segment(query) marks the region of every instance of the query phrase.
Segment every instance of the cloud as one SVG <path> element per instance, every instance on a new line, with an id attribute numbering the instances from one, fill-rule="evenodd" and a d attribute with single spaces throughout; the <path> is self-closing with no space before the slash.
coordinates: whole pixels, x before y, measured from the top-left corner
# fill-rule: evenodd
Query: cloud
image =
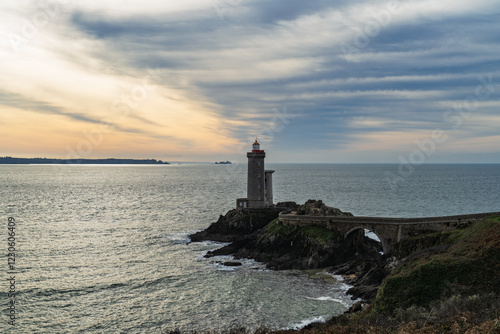
<path id="1" fill-rule="evenodd" d="M 499 52 L 500 9 L 496 1 L 395 1 L 327 1 L 323 0 L 275 2 L 259 0 L 192 0 L 183 2 L 148 2 L 91 1 L 64 4 L 14 58 L 2 67 L 0 82 L 5 86 L 2 104 L 65 118 L 75 124 L 94 124 L 110 116 L 112 102 L 124 95 L 130 95 L 151 68 L 156 70 L 155 91 L 116 124 L 118 132 L 140 135 L 142 141 L 156 148 L 168 141 L 180 145 L 166 145 L 172 154 L 189 155 L 194 160 L 215 152 L 238 155 L 237 147 L 270 126 L 276 111 L 286 107 L 287 112 L 296 116 L 277 131 L 265 136 L 264 145 L 294 155 L 300 160 L 301 154 L 293 148 L 308 149 L 307 158 L 324 161 L 325 151 L 333 162 L 342 162 L 343 158 L 359 161 L 365 154 L 364 150 L 385 150 L 384 159 L 395 162 L 399 151 L 433 129 L 442 128 L 450 132 L 450 144 L 442 146 L 459 155 L 452 144 L 462 142 L 453 134 L 462 131 L 468 146 L 490 153 L 494 136 L 487 120 L 497 117 L 500 87 Z M 442 115 L 474 94 L 481 80 L 491 75 L 493 90 L 474 112 L 475 118 L 464 118 L 460 129 L 453 129 Z M 2 12 L 2 29 L 22 35 L 22 22 L 44 9 L 36 2 L 27 2 L 20 8 L 8 7 Z M 5 43 L 0 55 L 8 56 L 10 46 Z M 210 142 L 208 153 L 204 151 L 203 142 Z"/>
<path id="2" fill-rule="evenodd" d="M 9 93 L 4 91 L 0 91 L 0 105 L 12 107 L 19 109 L 32 111 L 43 114 L 67 117 L 72 120 L 80 122 L 85 122 L 94 124 L 98 124 L 102 122 L 101 120 L 92 117 L 87 114 L 82 113 L 66 112 L 60 107 L 44 102 L 33 100 L 15 93 Z"/>

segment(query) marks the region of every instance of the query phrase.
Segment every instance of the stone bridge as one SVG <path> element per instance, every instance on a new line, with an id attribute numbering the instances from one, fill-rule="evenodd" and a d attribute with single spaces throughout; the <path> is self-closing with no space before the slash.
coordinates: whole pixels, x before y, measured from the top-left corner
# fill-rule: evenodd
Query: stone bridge
<path id="1" fill-rule="evenodd" d="M 390 253 L 391 247 L 394 243 L 409 237 L 416 236 L 425 233 L 449 230 L 464 227 L 477 220 L 489 217 L 500 216 L 500 212 L 483 213 L 463 215 L 435 217 L 407 218 L 374 217 L 354 216 L 324 216 L 296 215 L 295 212 L 288 211 L 284 211 L 279 214 L 279 221 L 285 224 L 303 226 L 319 226 L 338 230 L 346 238 L 354 231 L 361 229 L 366 229 L 374 233 L 380 240 L 385 254 Z"/>

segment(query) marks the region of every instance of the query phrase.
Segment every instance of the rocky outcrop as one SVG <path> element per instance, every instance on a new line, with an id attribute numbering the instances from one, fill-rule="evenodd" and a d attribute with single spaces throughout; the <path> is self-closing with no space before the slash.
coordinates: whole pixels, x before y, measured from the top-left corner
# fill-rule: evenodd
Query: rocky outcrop
<path id="1" fill-rule="evenodd" d="M 498 261 L 500 253 L 500 217 L 484 219 L 462 229 L 430 233 L 395 242 L 391 256 L 379 254 L 380 244 L 365 237 L 363 231 L 350 233 L 345 240 L 336 231 L 316 226 L 296 226 L 284 224 L 275 219 L 269 223 L 260 222 L 249 228 L 235 221 L 239 218 L 230 211 L 210 228 L 210 233 L 204 233 L 205 237 L 222 234 L 228 231 L 233 239 L 231 244 L 206 255 L 233 254 L 237 257 L 256 259 L 275 269 L 302 269 L 327 267 L 330 272 L 343 276 L 345 282 L 353 286 L 348 292 L 354 299 L 359 298 L 363 300 L 354 304 L 347 313 L 361 312 L 360 315 L 345 314 L 331 319 L 325 324 L 310 325 L 314 333 L 331 332 L 399 332 L 403 329 L 421 328 L 427 333 L 441 331 L 445 328 L 452 328 L 456 331 L 468 328 L 479 319 L 483 322 L 489 319 L 479 329 L 466 332 L 490 332 L 498 322 L 498 304 L 500 268 Z M 323 205 L 308 200 L 309 208 L 291 205 L 288 210 L 296 211 L 304 209 L 309 216 L 316 208 L 321 215 Z M 250 230 L 248 234 L 237 234 L 246 229 Z M 237 262 L 220 264 L 238 266 Z"/>
<path id="2" fill-rule="evenodd" d="M 354 299 L 360 298 L 366 302 L 370 302 L 376 297 L 378 289 L 384 280 L 392 271 L 398 262 L 398 261 L 395 257 L 377 256 L 373 258 L 367 258 L 360 260 L 348 261 L 337 266 L 332 269 L 333 274 L 344 276 L 344 282 L 352 286 L 347 292 Z"/>
<path id="3" fill-rule="evenodd" d="M 323 216 L 354 216 L 349 212 L 342 212 L 340 209 L 327 206 L 320 200 L 314 200 L 310 199 L 304 204 L 300 206 L 296 209 L 296 214 L 299 215 Z"/>
<path id="4" fill-rule="evenodd" d="M 351 232 L 346 239 L 336 230 L 318 226 L 298 226 L 285 224 L 279 221 L 278 216 L 279 212 L 287 209 L 301 211 L 305 214 L 332 215 L 352 215 L 335 208 L 328 207 L 320 201 L 311 200 L 300 206 L 293 202 L 279 203 L 280 208 L 241 211 L 231 210 L 224 216 L 220 216 L 219 220 L 211 225 L 206 230 L 190 235 L 192 241 L 212 240 L 214 241 L 231 242 L 229 245 L 207 253 L 206 258 L 221 255 L 233 255 L 236 259 L 249 258 L 265 263 L 268 267 L 276 270 L 289 269 L 306 269 L 329 268 L 335 273 L 346 276 L 347 283 L 356 286 L 348 292 L 355 297 L 370 300 L 374 297 L 382 280 L 389 272 L 386 266 L 386 259 L 380 255 L 381 244 L 365 236 L 363 230 Z"/>
<path id="5" fill-rule="evenodd" d="M 350 234 L 348 239 L 344 239 L 342 235 L 336 231 L 317 226 L 308 226 L 304 227 L 287 225 L 280 222 L 277 218 L 278 214 L 286 204 L 293 208 L 299 209 L 295 202 L 279 203 L 283 206 L 279 209 L 266 209 L 250 211 L 243 211 L 231 210 L 224 216 L 220 216 L 219 220 L 211 225 L 206 230 L 190 235 L 191 241 L 211 240 L 233 243 L 220 249 L 211 252 L 206 256 L 225 255 L 233 254 L 236 258 L 251 258 L 266 263 L 270 268 L 279 269 L 310 269 L 334 266 L 349 260 L 378 257 L 381 245 L 366 237 L 362 230 Z M 318 201 L 308 201 L 304 207 L 308 205 L 312 209 L 319 209 L 323 212 L 345 214 L 340 210 L 328 207 Z"/>
<path id="6" fill-rule="evenodd" d="M 234 209 L 227 212 L 226 215 L 220 215 L 218 221 L 213 223 L 206 229 L 195 233 L 189 236 L 192 242 L 196 242 L 208 240 L 212 241 L 227 242 L 231 242 L 244 239 L 252 233 L 261 229 L 272 221 L 277 218 L 280 212 L 288 210 L 295 210 L 300 206 L 295 202 L 278 202 L 274 207 L 258 209 L 247 209 L 243 211 Z"/>
<path id="7" fill-rule="evenodd" d="M 275 221 L 255 234 L 223 248 L 216 253 L 225 252 L 232 254 L 237 258 L 251 258 L 264 263 L 270 268 L 279 270 L 286 269 L 314 269 L 334 266 L 350 260 L 358 260 L 369 258 L 379 258 L 380 244 L 364 236 L 362 232 L 354 233 L 348 240 L 344 240 L 342 236 L 334 231 L 319 227 L 302 227 L 282 225 L 279 221 Z M 209 252 L 208 256 L 213 255 Z"/>
<path id="8" fill-rule="evenodd" d="M 296 211 L 300 206 L 300 205 L 293 201 L 287 201 L 283 202 L 280 202 L 275 206 L 280 208 L 283 210 L 287 210 Z"/>
<path id="9" fill-rule="evenodd" d="M 190 241 L 196 242 L 208 240 L 223 242 L 231 242 L 244 238 L 268 224 L 269 222 L 278 217 L 279 212 L 283 210 L 282 208 L 265 208 L 265 209 L 241 211 L 234 209 L 227 212 L 226 215 L 220 215 L 218 221 L 211 224 L 207 229 L 193 234 L 188 237 L 192 240 Z"/>

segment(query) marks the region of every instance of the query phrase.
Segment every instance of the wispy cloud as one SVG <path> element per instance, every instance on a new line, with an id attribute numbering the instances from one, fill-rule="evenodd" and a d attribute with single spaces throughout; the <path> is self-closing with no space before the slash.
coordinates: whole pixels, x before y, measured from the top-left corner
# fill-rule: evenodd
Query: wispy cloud
<path id="1" fill-rule="evenodd" d="M 60 2 L 53 0 L 52 15 L 37 1 L 24 1 L 19 5 L 2 4 L 0 19 L 0 56 L 4 60 L 0 66 L 0 104 L 7 107 L 3 112 L 24 109 L 34 114 L 63 119 L 69 142 L 79 137 L 79 128 L 89 128 L 113 116 L 116 130 L 107 140 L 116 143 L 126 140 L 134 155 L 148 146 L 164 160 L 181 156 L 194 160 L 233 158 L 239 154 L 238 148 L 272 120 L 273 110 L 284 107 L 296 117 L 266 144 L 299 162 L 303 157 L 324 162 L 360 161 L 372 156 L 368 152 L 376 150 L 383 161 L 397 162 L 398 153 L 436 128 L 447 128 L 450 139 L 431 157 L 436 161 L 449 159 L 460 160 L 459 143 L 484 160 L 484 152 L 496 152 L 491 143 L 497 138 L 494 132 L 500 99 L 499 51 L 500 5 L 495 1 L 395 1 L 329 1 L 323 0 L 274 2 L 259 0 L 190 0 L 176 3 L 156 1 L 146 3 L 111 1 Z M 454 129 L 442 118 L 445 112 L 475 93 L 479 78 L 490 76 L 495 91 L 484 99 L 459 129 Z M 114 117 L 111 106 L 115 100 L 132 93 L 150 69 L 155 69 L 154 90 L 124 117 Z M 104 143 L 99 149 L 110 154 L 118 146 Z M 13 37 L 23 40 L 23 48 L 13 49 Z M 33 18 L 46 12 L 50 20 L 44 23 Z M 38 30 L 35 36 L 25 36 L 30 30 L 26 22 Z M 346 54 L 345 46 L 356 48 L 354 53 Z"/>
<path id="2" fill-rule="evenodd" d="M 0 105 L 12 107 L 18 109 L 26 110 L 42 114 L 58 116 L 68 118 L 74 121 L 98 124 L 103 121 L 99 120 L 101 119 L 94 118 L 84 113 L 77 113 L 64 111 L 64 109 L 60 107 L 44 102 L 29 99 L 29 97 L 22 96 L 18 94 L 5 92 L 0 91 Z"/>

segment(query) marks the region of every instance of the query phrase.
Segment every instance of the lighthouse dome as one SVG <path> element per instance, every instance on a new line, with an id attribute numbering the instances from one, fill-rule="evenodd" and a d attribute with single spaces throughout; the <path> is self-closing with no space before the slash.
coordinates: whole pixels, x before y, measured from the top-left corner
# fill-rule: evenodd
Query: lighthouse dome
<path id="1" fill-rule="evenodd" d="M 258 139 L 256 139 L 252 146 L 252 150 L 255 151 L 259 151 L 260 149 L 260 145 L 257 140 Z"/>

